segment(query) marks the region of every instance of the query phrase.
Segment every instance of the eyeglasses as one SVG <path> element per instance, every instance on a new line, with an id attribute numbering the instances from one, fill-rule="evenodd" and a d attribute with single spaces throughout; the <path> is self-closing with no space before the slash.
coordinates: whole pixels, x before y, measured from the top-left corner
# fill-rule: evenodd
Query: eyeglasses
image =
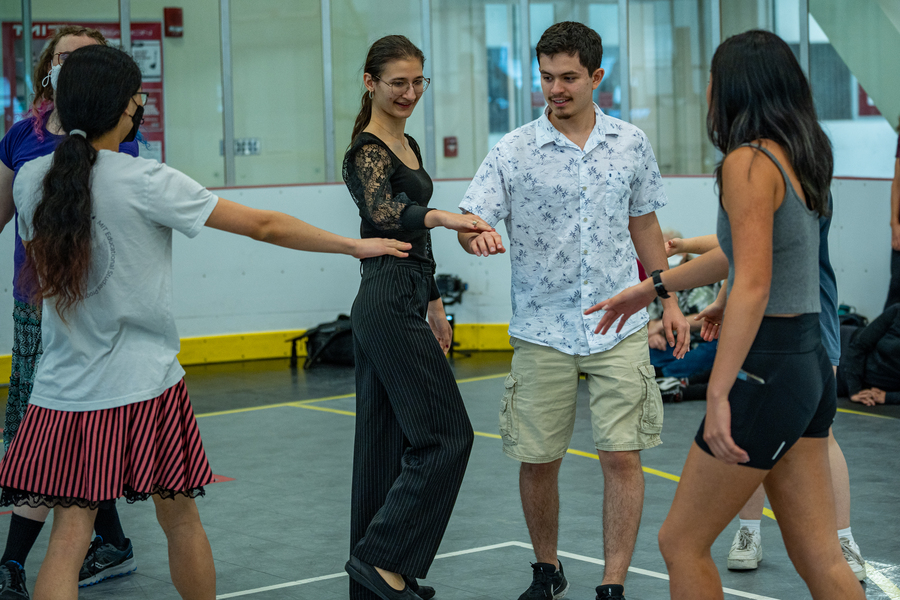
<path id="1" fill-rule="evenodd" d="M 57 59 L 57 63 L 61 65 L 69 56 L 72 52 L 59 52 L 52 55 Z"/>
<path id="2" fill-rule="evenodd" d="M 145 92 L 138 92 L 133 95 L 140 95 L 141 99 L 141 105 L 146 105 L 148 101 L 149 97 L 149 93 Z"/>
<path id="3" fill-rule="evenodd" d="M 404 94 L 412 87 L 416 95 L 421 95 L 429 87 L 431 80 L 430 78 L 420 78 L 415 80 L 411 83 L 405 80 L 385 81 L 375 75 L 373 78 L 384 83 L 390 87 L 394 95 L 399 96 Z"/>

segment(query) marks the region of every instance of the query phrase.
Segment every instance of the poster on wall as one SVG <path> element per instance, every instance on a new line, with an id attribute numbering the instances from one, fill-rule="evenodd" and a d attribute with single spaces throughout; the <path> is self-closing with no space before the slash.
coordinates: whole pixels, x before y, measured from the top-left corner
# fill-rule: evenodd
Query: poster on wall
<path id="1" fill-rule="evenodd" d="M 150 95 L 144 112 L 144 121 L 140 131 L 146 143 L 140 145 L 140 156 L 165 162 L 165 132 L 162 41 L 162 25 L 158 22 L 132 22 L 131 27 L 132 55 L 142 71 L 142 89 Z M 24 70 L 22 24 L 18 22 L 3 22 L 0 28 L 3 68 L 2 99 L 4 107 L 4 131 L 8 130 L 15 122 L 23 118 L 31 96 L 31 89 L 26 89 Z M 36 65 L 46 43 L 58 28 L 68 25 L 79 25 L 99 30 L 113 46 L 120 47 L 120 27 L 118 23 L 108 22 L 71 22 L 63 23 L 47 21 L 33 22 L 32 31 L 33 65 Z"/>

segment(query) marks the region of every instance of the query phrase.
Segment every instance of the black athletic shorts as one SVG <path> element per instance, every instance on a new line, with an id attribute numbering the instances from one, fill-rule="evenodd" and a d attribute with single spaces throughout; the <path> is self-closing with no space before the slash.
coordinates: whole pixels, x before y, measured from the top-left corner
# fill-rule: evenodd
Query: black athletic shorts
<path id="1" fill-rule="evenodd" d="M 800 437 L 826 437 L 836 415 L 836 388 L 832 367 L 822 344 L 818 314 L 811 313 L 788 318 L 765 316 L 742 368 L 743 372 L 765 381 L 760 382 L 751 377 L 736 380 L 729 396 L 732 422 L 731 431 L 734 442 L 749 454 L 750 460 L 743 465 L 770 470 Z M 695 437 L 695 443 L 708 454 L 713 454 L 703 439 L 705 418 Z"/>

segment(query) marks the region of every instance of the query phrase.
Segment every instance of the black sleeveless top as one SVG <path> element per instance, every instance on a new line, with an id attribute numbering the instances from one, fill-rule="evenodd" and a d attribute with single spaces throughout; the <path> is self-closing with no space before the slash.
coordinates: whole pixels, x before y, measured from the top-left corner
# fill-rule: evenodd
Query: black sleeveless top
<path id="1" fill-rule="evenodd" d="M 430 230 L 424 226 L 425 215 L 429 210 L 428 205 L 433 193 L 433 182 L 423 167 L 419 146 L 412 137 L 405 135 L 419 163 L 419 169 L 410 169 L 396 156 L 382 140 L 367 132 L 361 132 L 354 141 L 344 157 L 342 176 L 358 209 L 361 220 L 360 234 L 362 238 L 386 237 L 410 243 L 409 258 L 431 265 L 433 274 L 435 265 L 432 252 Z M 431 300 L 439 298 L 435 284 L 431 294 Z"/>

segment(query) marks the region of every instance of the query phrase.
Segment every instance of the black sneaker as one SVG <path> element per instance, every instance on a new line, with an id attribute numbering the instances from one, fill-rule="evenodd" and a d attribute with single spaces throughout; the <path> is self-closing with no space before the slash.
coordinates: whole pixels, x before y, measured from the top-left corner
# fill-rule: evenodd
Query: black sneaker
<path id="1" fill-rule="evenodd" d="M 79 576 L 79 587 L 90 586 L 110 578 L 126 575 L 136 570 L 136 565 L 133 554 L 133 548 L 130 540 L 126 538 L 127 546 L 123 551 L 110 544 L 104 544 L 102 537 L 96 536 L 90 546 Z"/>
<path id="2" fill-rule="evenodd" d="M 625 600 L 624 593 L 624 586 L 615 584 L 609 584 L 597 586 L 596 591 L 597 593 L 596 600 Z"/>
<path id="3" fill-rule="evenodd" d="M 29 600 L 29 595 L 25 584 L 26 580 L 24 569 L 21 564 L 13 560 L 11 560 L 0 566 L 0 600 Z"/>
<path id="4" fill-rule="evenodd" d="M 518 600 L 558 600 L 564 597 L 568 590 L 569 585 L 564 574 L 561 561 L 559 561 L 559 569 L 557 570 L 554 565 L 546 563 L 533 563 L 533 581 L 530 587 L 520 596 Z"/>

